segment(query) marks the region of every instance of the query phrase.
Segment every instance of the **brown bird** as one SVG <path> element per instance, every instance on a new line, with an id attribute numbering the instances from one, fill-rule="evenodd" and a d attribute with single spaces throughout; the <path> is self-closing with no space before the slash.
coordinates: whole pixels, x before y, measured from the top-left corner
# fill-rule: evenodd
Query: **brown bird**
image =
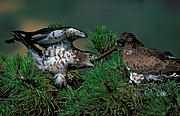
<path id="1" fill-rule="evenodd" d="M 95 66 L 89 61 L 96 57 L 95 55 L 89 52 L 79 50 L 73 46 L 73 41 L 80 38 L 87 38 L 87 34 L 84 32 L 76 28 L 72 27 L 62 27 L 60 28 L 44 28 L 36 31 L 30 32 L 20 31 L 20 30 L 12 32 L 13 38 L 13 39 L 8 40 L 4 41 L 9 44 L 14 43 L 19 41 L 20 42 L 26 46 L 34 61 L 36 62 L 39 69 L 47 70 L 55 74 L 54 78 L 56 79 L 56 84 L 60 86 L 65 85 L 66 85 L 67 71 L 71 68 L 75 69 L 80 68 L 91 67 Z"/>
<path id="2" fill-rule="evenodd" d="M 180 59 L 175 58 L 170 52 L 166 51 L 161 51 L 153 48 L 149 48 L 145 46 L 131 33 L 123 32 L 117 39 L 117 45 L 122 47 L 123 45 L 124 49 L 123 55 L 122 59 L 126 67 L 131 71 L 130 76 L 130 82 L 133 82 L 137 84 L 141 83 L 141 79 L 142 81 L 145 77 L 148 80 L 161 80 L 165 78 L 180 78 Z"/>

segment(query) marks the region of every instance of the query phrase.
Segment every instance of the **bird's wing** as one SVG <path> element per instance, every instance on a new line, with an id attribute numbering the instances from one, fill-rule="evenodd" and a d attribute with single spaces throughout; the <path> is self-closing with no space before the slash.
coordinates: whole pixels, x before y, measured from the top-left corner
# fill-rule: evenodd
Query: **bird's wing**
<path id="1" fill-rule="evenodd" d="M 63 28 L 59 28 L 53 29 L 55 28 L 51 29 L 51 28 L 42 29 L 35 32 L 41 34 L 41 36 L 37 36 L 36 38 L 36 36 L 32 39 L 36 40 L 35 42 L 39 44 L 48 45 L 48 44 L 52 44 L 63 41 L 66 40 L 64 41 L 68 41 L 72 44 L 73 41 L 79 38 L 87 38 L 87 34 L 84 32 L 76 28 L 72 27 L 61 27 Z"/>
<path id="2" fill-rule="evenodd" d="M 87 38 L 87 34 L 84 32 L 76 28 L 72 27 L 62 27 L 58 28 L 45 28 L 32 32 L 27 32 L 19 30 L 18 31 L 14 31 L 13 30 L 12 35 L 15 37 L 13 39 L 7 40 L 6 39 L 6 43 L 10 43 L 9 44 L 16 42 L 14 41 L 19 41 L 19 40 L 18 36 L 15 36 L 13 35 L 15 35 L 14 33 L 21 35 L 25 39 L 29 39 L 26 41 L 30 41 L 33 44 L 38 44 L 43 47 L 48 47 L 52 45 L 62 43 L 60 42 L 67 44 L 71 44 L 73 46 L 72 42 L 77 39 L 80 38 Z"/>
<path id="3" fill-rule="evenodd" d="M 165 60 L 169 59 L 174 58 L 171 52 L 167 51 L 161 51 L 157 49 L 144 47 L 140 47 L 134 50 L 134 52 L 138 54 L 142 54 L 149 57 L 152 56 L 157 58 L 161 60 Z"/>
<path id="4" fill-rule="evenodd" d="M 169 58 L 170 54 L 166 52 L 164 52 L 154 49 L 143 47 L 139 47 L 141 48 L 133 49 L 132 48 L 131 54 L 128 54 L 124 56 L 127 58 L 124 58 L 125 63 L 129 69 L 130 68 L 133 71 L 138 73 L 145 74 L 150 74 L 148 73 L 154 74 L 167 73 L 175 71 L 175 72 L 180 70 L 180 64 L 175 61 L 176 60 L 170 59 Z"/>

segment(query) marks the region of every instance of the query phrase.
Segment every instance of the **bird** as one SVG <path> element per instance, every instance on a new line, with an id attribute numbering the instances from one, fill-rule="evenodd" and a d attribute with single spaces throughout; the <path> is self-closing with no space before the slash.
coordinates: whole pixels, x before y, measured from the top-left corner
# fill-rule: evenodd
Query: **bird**
<path id="1" fill-rule="evenodd" d="M 34 31 L 30 32 L 22 31 L 23 30 L 12 31 L 11 35 L 12 34 L 13 38 L 5 41 L 6 43 L 11 44 L 18 42 L 20 42 L 25 45 L 25 46 L 28 50 L 32 58 L 36 63 L 38 68 L 44 70 L 42 71 L 47 70 L 55 75 L 54 77 L 55 79 L 55 84 L 61 87 L 66 86 L 67 82 L 66 83 L 67 73 L 69 69 L 71 69 L 91 67 L 94 67 L 94 64 L 90 61 L 94 58 L 96 58 L 96 55 L 90 52 L 84 51 L 82 51 L 77 48 L 73 46 L 73 41 L 78 40 L 76 39 L 83 38 L 83 39 L 87 38 L 87 34 L 77 28 L 71 27 L 55 27 L 53 28 L 44 28 Z"/>
<path id="2" fill-rule="evenodd" d="M 172 53 L 168 51 L 162 51 L 154 48 L 146 47 L 143 43 L 138 40 L 134 34 L 127 32 L 123 32 L 117 37 L 116 42 L 117 47 L 124 47 L 123 51 L 122 60 L 128 70 L 130 70 L 130 83 L 140 84 L 146 77 L 147 81 L 153 80 L 154 81 L 158 81 L 156 80 L 162 81 L 165 79 L 169 78 L 170 79 L 179 79 L 180 77 L 180 59 L 174 57 Z"/>

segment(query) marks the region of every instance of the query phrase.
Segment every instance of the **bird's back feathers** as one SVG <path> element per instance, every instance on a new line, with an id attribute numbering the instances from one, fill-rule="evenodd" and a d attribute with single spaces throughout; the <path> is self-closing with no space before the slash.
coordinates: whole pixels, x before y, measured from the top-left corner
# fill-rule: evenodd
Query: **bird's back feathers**
<path id="1" fill-rule="evenodd" d="M 70 42 L 67 44 L 72 44 L 73 41 L 79 38 L 87 38 L 87 34 L 84 32 L 76 28 L 72 27 L 62 27 L 58 28 L 44 28 L 36 31 L 30 32 L 20 31 L 22 30 L 13 31 L 12 34 L 15 37 L 12 39 L 4 41 L 9 44 L 11 44 L 17 41 L 20 41 L 19 38 L 21 35 L 21 38 L 28 39 L 25 41 L 27 41 L 31 44 L 38 44 L 43 47 L 48 47 L 55 44 L 59 44 L 59 42 Z"/>
<path id="2" fill-rule="evenodd" d="M 150 74 L 157 75 L 161 74 L 170 75 L 174 73 L 179 74 L 180 74 L 180 59 L 173 57 L 172 53 L 171 53 L 168 51 L 162 51 L 152 48 L 145 47 L 132 33 L 123 33 L 117 40 L 117 44 L 124 46 L 123 61 L 128 68 L 132 71 L 136 73 L 143 74 Z"/>

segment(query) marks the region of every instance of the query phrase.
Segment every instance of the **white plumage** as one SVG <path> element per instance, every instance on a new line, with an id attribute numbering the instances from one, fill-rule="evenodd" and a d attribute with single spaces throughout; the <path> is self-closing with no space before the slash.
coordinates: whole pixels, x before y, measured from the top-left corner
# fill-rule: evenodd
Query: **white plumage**
<path id="1" fill-rule="evenodd" d="M 39 69 L 47 70 L 55 74 L 54 78 L 56 79 L 55 83 L 60 86 L 65 85 L 66 85 L 66 81 L 67 73 L 69 67 L 74 68 L 82 68 L 91 67 L 95 66 L 89 61 L 97 56 L 89 52 L 84 52 L 79 50 L 73 46 L 73 41 L 79 38 L 87 38 L 87 34 L 84 32 L 79 30 L 79 29 L 71 27 L 64 27 L 60 28 L 46 28 L 38 30 L 33 32 L 17 31 L 13 31 L 12 36 L 13 34 L 14 38 L 10 40 L 5 40 L 7 41 L 5 42 L 10 44 L 15 42 L 18 41 L 22 42 L 28 49 L 31 55 L 33 60 L 36 62 Z"/>

